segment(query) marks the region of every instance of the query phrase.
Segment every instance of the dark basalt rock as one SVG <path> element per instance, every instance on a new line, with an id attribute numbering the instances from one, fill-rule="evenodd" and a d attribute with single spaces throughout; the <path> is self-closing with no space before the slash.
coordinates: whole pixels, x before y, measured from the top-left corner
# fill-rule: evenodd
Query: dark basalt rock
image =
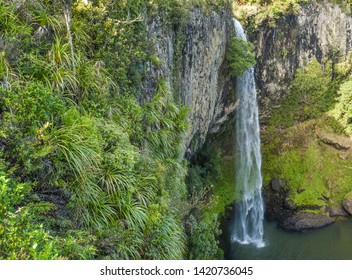
<path id="1" fill-rule="evenodd" d="M 352 192 L 351 192 L 347 194 L 344 198 L 342 202 L 343 208 L 350 214 L 352 214 Z"/>
<path id="2" fill-rule="evenodd" d="M 287 189 L 280 183 L 280 179 L 276 178 L 271 180 L 270 186 L 267 186 L 264 190 L 263 194 L 265 203 L 265 215 L 268 220 L 273 220 L 281 222 L 288 217 L 294 212 L 292 208 L 295 208 L 295 205 L 287 201 Z M 286 182 L 286 179 L 281 181 Z"/>
<path id="3" fill-rule="evenodd" d="M 279 178 L 274 178 L 273 180 L 272 178 L 270 185 L 271 185 L 271 189 L 276 192 L 279 192 L 281 188 L 279 180 Z"/>
<path id="4" fill-rule="evenodd" d="M 332 217 L 341 216 L 346 217 L 350 215 L 343 207 L 335 206 L 331 206 L 333 207 L 330 207 L 328 212 L 329 212 L 330 217 Z"/>
<path id="5" fill-rule="evenodd" d="M 352 18 L 347 14 L 336 4 L 328 3 L 334 1 L 308 1 L 308 3 L 301 6 L 299 13 L 283 17 L 275 21 L 275 29 L 269 24 L 264 24 L 254 32 L 250 41 L 256 42 L 257 51 L 256 64 L 256 81 L 260 106 L 260 113 L 263 119 L 273 114 L 275 105 L 282 104 L 282 100 L 287 96 L 289 86 L 294 78 L 297 69 L 303 67 L 315 57 L 320 63 L 328 56 L 331 51 L 331 42 L 339 42 L 339 53 L 345 58 L 352 48 L 351 36 L 352 28 Z M 329 29 L 324 27 L 329 25 Z"/>
<path id="6" fill-rule="evenodd" d="M 52 186 L 53 187 L 48 187 L 44 190 L 41 191 L 41 193 L 34 193 L 37 201 L 45 201 L 63 205 L 67 204 L 68 202 L 71 198 L 71 193 L 64 189 Z"/>
<path id="7" fill-rule="evenodd" d="M 286 186 L 286 179 L 273 178 L 268 186 L 263 189 L 263 195 L 265 203 L 265 215 L 266 219 L 278 222 L 278 225 L 284 229 L 292 231 L 304 231 L 316 229 L 326 226 L 334 222 L 336 217 L 345 217 L 350 215 L 348 211 L 345 210 L 350 209 L 352 214 L 352 192 L 346 195 L 343 201 L 344 208 L 341 206 L 331 206 L 333 207 L 314 205 L 301 205 L 297 206 L 294 202 L 288 195 L 288 190 Z M 306 190 L 302 186 L 297 192 L 302 192 Z M 330 194 L 323 194 L 328 197 L 323 199 L 328 201 Z M 325 214 L 319 214 L 311 213 L 314 211 L 318 211 Z M 312 211 L 310 212 L 304 212 L 308 210 Z"/>
<path id="8" fill-rule="evenodd" d="M 305 189 L 301 187 L 302 188 L 298 188 L 297 191 L 297 193 L 300 194 L 304 192 L 305 190 Z"/>
<path id="9" fill-rule="evenodd" d="M 275 178 L 274 177 L 271 181 L 270 185 L 272 190 L 276 192 L 280 192 L 280 190 L 286 186 L 286 181 L 287 183 L 286 179 Z"/>
<path id="10" fill-rule="evenodd" d="M 286 219 L 280 224 L 284 229 L 294 231 L 303 231 L 321 228 L 328 225 L 329 225 L 336 221 L 332 218 L 322 214 L 318 214 L 303 212 L 299 212 Z"/>
<path id="11" fill-rule="evenodd" d="M 284 207 L 289 210 L 296 210 L 297 208 L 297 207 L 292 199 L 287 199 L 285 202 Z"/>

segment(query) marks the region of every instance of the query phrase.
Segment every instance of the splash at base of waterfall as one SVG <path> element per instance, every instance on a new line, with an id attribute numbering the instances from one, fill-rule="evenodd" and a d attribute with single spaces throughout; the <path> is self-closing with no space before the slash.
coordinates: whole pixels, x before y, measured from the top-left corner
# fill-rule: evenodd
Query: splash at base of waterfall
<path id="1" fill-rule="evenodd" d="M 265 247 L 265 243 L 263 239 L 263 225 L 262 206 L 260 202 L 262 201 L 261 195 L 259 193 L 255 193 L 250 195 L 242 201 L 236 204 L 235 205 L 235 221 L 234 230 L 232 236 L 232 241 L 237 242 L 243 244 L 252 244 L 259 248 Z"/>

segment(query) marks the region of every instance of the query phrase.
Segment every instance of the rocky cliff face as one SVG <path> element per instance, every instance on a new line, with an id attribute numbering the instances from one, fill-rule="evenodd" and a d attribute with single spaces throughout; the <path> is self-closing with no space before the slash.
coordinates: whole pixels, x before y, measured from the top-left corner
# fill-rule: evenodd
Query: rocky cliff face
<path id="1" fill-rule="evenodd" d="M 340 6 L 325 2 L 313 2 L 302 6 L 298 14 L 289 16 L 278 21 L 277 26 L 272 28 L 267 26 L 261 28 L 251 39 L 256 40 L 257 52 L 256 79 L 257 83 L 259 100 L 261 107 L 261 118 L 268 116 L 275 106 L 278 105 L 293 78 L 297 68 L 304 66 L 315 57 L 321 62 L 328 57 L 329 53 L 338 51 L 342 58 L 346 58 L 346 56 L 352 48 L 352 18 L 341 11 Z"/>
<path id="2" fill-rule="evenodd" d="M 155 18 L 148 26 L 148 37 L 154 47 L 154 51 L 160 60 L 160 66 L 149 68 L 150 83 L 148 87 L 153 87 L 153 77 L 163 77 L 185 105 L 189 108 L 188 122 L 192 125 L 185 138 L 185 153 L 189 158 L 196 150 L 202 146 L 208 133 L 218 132 L 222 124 L 226 122 L 236 107 L 233 80 L 229 79 L 226 69 L 226 62 L 225 55 L 233 29 L 231 13 L 222 12 L 205 14 L 196 9 L 191 14 L 184 28 L 177 31 L 170 26 L 166 27 L 162 24 L 159 18 Z"/>
<path id="3" fill-rule="evenodd" d="M 161 19 L 157 17 L 151 20 L 148 25 L 147 35 L 160 62 L 157 66 L 151 64 L 148 71 L 149 75 L 144 84 L 145 92 L 154 92 L 157 86 L 156 81 L 162 77 L 172 90 L 189 109 L 189 121 L 191 127 L 185 138 L 185 154 L 191 155 L 202 146 L 208 133 L 218 132 L 221 126 L 233 115 L 236 105 L 234 82 L 228 79 L 225 55 L 233 29 L 231 12 L 213 12 L 205 14 L 196 9 L 191 13 L 187 22 L 181 30 L 177 30 L 171 25 L 164 24 Z M 250 40 L 256 43 L 257 63 L 255 68 L 261 119 L 265 119 L 280 103 L 295 75 L 297 68 L 303 67 L 315 57 L 321 62 L 327 59 L 330 53 L 338 51 L 344 59 L 352 48 L 352 18 L 344 13 L 339 6 L 326 2 L 313 2 L 303 5 L 297 15 L 290 15 L 278 21 L 276 27 L 263 26 L 251 36 Z"/>

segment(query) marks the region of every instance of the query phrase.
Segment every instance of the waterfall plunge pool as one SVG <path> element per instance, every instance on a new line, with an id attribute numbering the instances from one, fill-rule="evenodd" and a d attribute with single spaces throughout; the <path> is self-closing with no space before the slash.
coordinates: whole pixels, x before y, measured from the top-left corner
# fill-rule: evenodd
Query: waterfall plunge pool
<path id="1" fill-rule="evenodd" d="M 352 219 L 349 219 L 336 222 L 326 227 L 312 231 L 302 232 L 290 232 L 279 228 L 275 222 L 264 221 L 264 239 L 266 247 L 258 248 L 254 245 L 242 245 L 236 242 L 228 243 L 225 255 L 225 259 L 250 260 L 352 260 Z"/>
<path id="2" fill-rule="evenodd" d="M 235 216 L 224 233 L 225 247 L 225 258 L 229 259 L 278 260 L 307 260 L 311 259 L 324 260 L 338 260 L 347 259 L 352 260 L 352 220 L 339 221 L 322 229 L 302 233 L 284 231 L 273 222 L 263 221 L 264 213 L 263 204 L 261 193 L 262 178 L 260 173 L 261 163 L 258 109 L 254 73 L 254 69 L 252 68 L 237 78 L 236 91 L 238 95 L 239 105 L 236 115 L 236 145 L 238 161 L 236 167 L 236 186 L 240 186 L 238 194 L 243 196 L 243 200 L 235 206 Z M 234 18 L 235 36 L 247 42 L 245 33 L 240 23 Z M 249 243 L 244 246 L 240 243 Z"/>

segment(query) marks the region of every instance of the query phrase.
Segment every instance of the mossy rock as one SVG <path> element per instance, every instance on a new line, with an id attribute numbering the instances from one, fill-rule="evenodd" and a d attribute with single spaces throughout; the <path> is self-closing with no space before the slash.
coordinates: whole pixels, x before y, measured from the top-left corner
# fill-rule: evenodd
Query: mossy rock
<path id="1" fill-rule="evenodd" d="M 292 231 L 303 231 L 316 229 L 324 227 L 331 224 L 335 222 L 335 220 L 334 219 L 323 214 L 319 214 L 308 212 L 299 212 L 286 219 L 281 225 L 284 229 Z"/>
<path id="2" fill-rule="evenodd" d="M 336 217 L 340 216 L 341 217 L 345 217 L 349 216 L 349 213 L 341 206 L 331 206 L 329 209 L 329 213 L 330 217 Z"/>
<path id="3" fill-rule="evenodd" d="M 348 193 L 347 193 L 344 198 L 342 202 L 342 204 L 344 208 L 348 213 L 352 214 L 352 191 Z"/>
<path id="4" fill-rule="evenodd" d="M 332 133 L 327 132 L 319 130 L 316 130 L 316 134 L 321 141 L 326 144 L 334 147 L 339 150 L 346 150 L 350 149 L 351 145 L 351 141 L 350 137 L 343 135 L 339 135 Z"/>

